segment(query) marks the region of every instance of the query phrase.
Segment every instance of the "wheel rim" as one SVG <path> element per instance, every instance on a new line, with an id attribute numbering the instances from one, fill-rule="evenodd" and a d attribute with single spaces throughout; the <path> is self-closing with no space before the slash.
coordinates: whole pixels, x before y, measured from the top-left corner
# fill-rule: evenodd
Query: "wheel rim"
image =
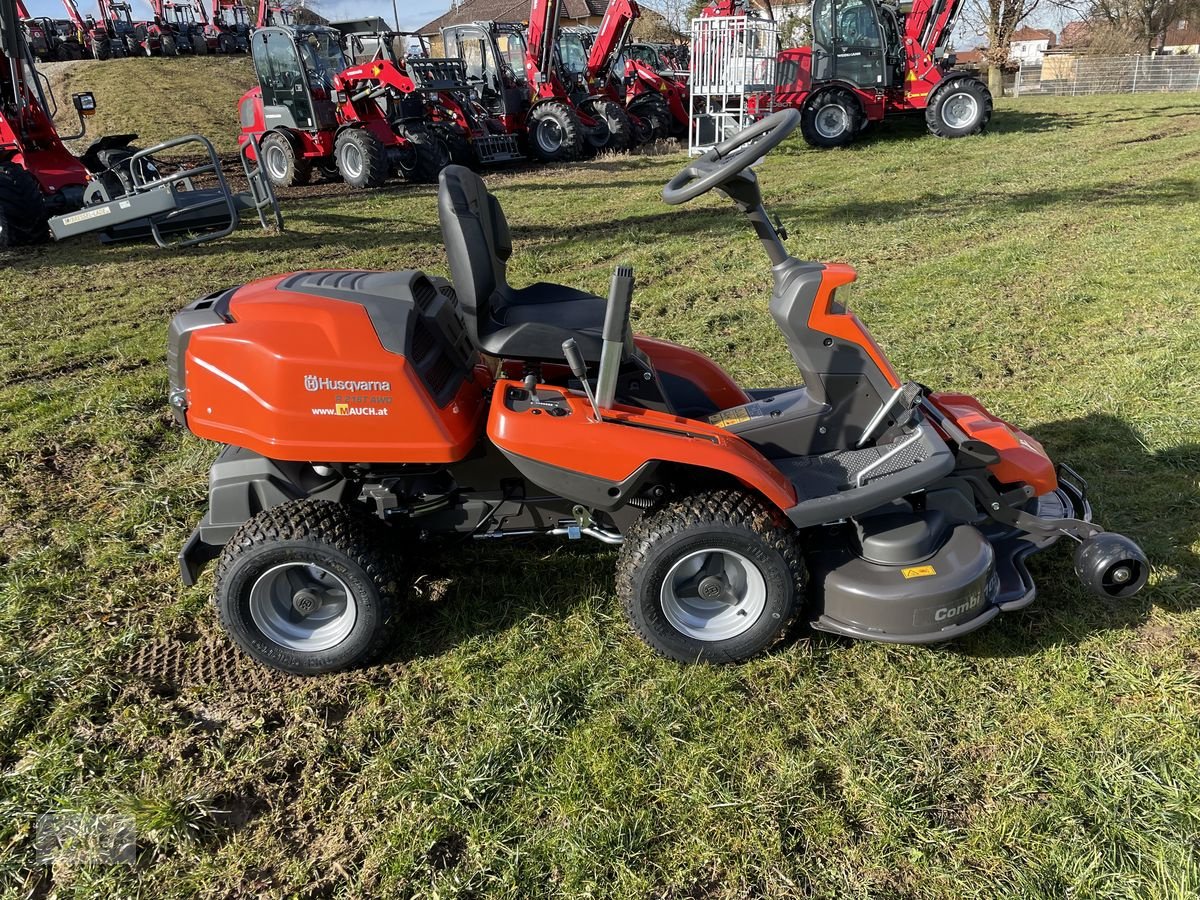
<path id="1" fill-rule="evenodd" d="M 690 638 L 706 642 L 726 640 L 740 636 L 754 626 L 766 607 L 766 581 L 759 568 L 742 554 L 727 549 L 709 548 L 688 554 L 673 565 L 664 580 L 660 594 L 664 615 L 673 627 Z"/>
<path id="2" fill-rule="evenodd" d="M 361 150 L 355 145 L 349 143 L 344 146 L 342 157 L 342 168 L 344 177 L 353 178 L 357 178 L 362 174 L 363 168 L 363 158 Z"/>
<path id="3" fill-rule="evenodd" d="M 258 577 L 251 589 L 249 606 L 252 619 L 260 631 L 273 643 L 291 650 L 306 652 L 318 652 L 330 649 L 345 640 L 354 627 L 357 617 L 357 604 L 342 580 L 319 565 L 299 562 L 276 565 Z"/>
<path id="4" fill-rule="evenodd" d="M 271 178 L 276 181 L 283 181 L 287 176 L 288 165 L 285 150 L 276 144 L 271 144 L 266 151 L 266 167 Z"/>
<path id="5" fill-rule="evenodd" d="M 559 123 L 552 119 L 543 119 L 538 124 L 536 132 L 537 141 L 542 150 L 547 153 L 555 153 L 561 149 L 563 141 L 563 132 Z"/>
<path id="6" fill-rule="evenodd" d="M 847 131 L 849 122 L 849 116 L 845 108 L 839 105 L 833 104 L 822 107 L 816 116 L 814 125 L 817 131 L 822 137 L 830 139 L 839 137 Z"/>
<path id="7" fill-rule="evenodd" d="M 947 98 L 943 104 L 941 113 L 944 123 L 951 128 L 962 128 L 972 123 L 978 115 L 979 104 L 977 99 L 969 93 L 959 92 Z"/>

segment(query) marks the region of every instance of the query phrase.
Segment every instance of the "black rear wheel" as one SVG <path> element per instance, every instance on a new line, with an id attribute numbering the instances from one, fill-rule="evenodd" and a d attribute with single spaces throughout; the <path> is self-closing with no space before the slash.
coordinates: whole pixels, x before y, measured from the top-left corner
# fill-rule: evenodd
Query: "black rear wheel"
<path id="1" fill-rule="evenodd" d="M 0 164 L 0 248 L 44 242 L 48 237 L 47 214 L 40 186 L 35 178 L 26 170 L 13 164 Z"/>
<path id="2" fill-rule="evenodd" d="M 222 626 L 242 649 L 262 664 L 284 672 L 305 675 L 337 671 L 366 662 L 384 646 L 392 629 L 393 612 L 401 590 L 398 561 L 385 548 L 381 524 L 365 515 L 329 501 L 302 500 L 264 510 L 242 526 L 222 551 L 215 577 L 217 607 Z"/>
<path id="3" fill-rule="evenodd" d="M 179 51 L 176 41 L 172 35 L 164 35 L 161 43 L 162 55 L 166 57 L 174 57 L 178 55 Z"/>
<path id="4" fill-rule="evenodd" d="M 569 106 L 559 101 L 546 101 L 534 108 L 528 116 L 527 133 L 529 148 L 532 155 L 541 162 L 571 161 L 577 159 L 581 152 L 582 129 L 576 114 Z"/>
<path id="5" fill-rule="evenodd" d="M 399 169 L 405 180 L 418 183 L 435 183 L 442 169 L 451 162 L 451 150 L 445 140 L 422 124 L 414 123 L 407 123 L 397 128 L 397 132 L 407 145 L 401 148 Z"/>
<path id="6" fill-rule="evenodd" d="M 109 39 L 105 38 L 95 41 L 92 45 L 92 52 L 95 59 L 103 61 L 111 58 L 112 54 L 112 45 Z"/>
<path id="7" fill-rule="evenodd" d="M 731 663 L 747 659 L 767 650 L 784 635 L 800 609 L 805 573 L 794 531 L 784 516 L 757 498 L 737 490 L 713 490 L 684 497 L 644 516 L 627 531 L 617 562 L 617 590 L 631 625 L 643 640 L 661 655 L 683 662 Z"/>
<path id="8" fill-rule="evenodd" d="M 848 145 L 860 130 L 865 114 L 857 97 L 851 92 L 842 88 L 831 88 L 817 93 L 807 100 L 801 110 L 801 132 L 806 142 L 814 147 L 825 149 Z"/>
<path id="9" fill-rule="evenodd" d="M 936 136 L 947 138 L 963 137 L 979 133 L 987 127 L 993 111 L 992 97 L 987 87 L 977 79 L 969 77 L 959 77 L 946 80 L 936 87 L 925 112 L 926 122 L 929 131 Z"/>
<path id="10" fill-rule="evenodd" d="M 626 150 L 633 144 L 633 124 L 628 114 L 621 105 L 611 100 L 604 99 L 595 101 L 592 107 L 594 115 L 606 123 L 609 137 L 602 149 L 606 151 L 621 152 Z"/>
<path id="11" fill-rule="evenodd" d="M 285 135 L 278 132 L 270 132 L 259 141 L 260 162 L 272 185 L 280 187 L 288 187 L 308 184 L 311 178 L 312 162 L 298 156 L 292 143 Z"/>

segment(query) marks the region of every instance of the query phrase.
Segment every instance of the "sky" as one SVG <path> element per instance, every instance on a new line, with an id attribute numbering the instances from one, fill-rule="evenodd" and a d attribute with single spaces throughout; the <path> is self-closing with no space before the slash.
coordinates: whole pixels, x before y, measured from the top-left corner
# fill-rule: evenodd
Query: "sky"
<path id="1" fill-rule="evenodd" d="M 332 21 L 376 15 L 383 17 L 390 23 L 392 19 L 392 6 L 390 0 L 320 0 L 316 5 L 321 14 Z M 449 9 L 449 0 L 395 0 L 402 29 L 410 29 L 423 25 Z M 66 18 L 66 12 L 60 0 L 25 0 L 31 15 L 55 18 Z M 148 19 L 151 15 L 148 0 L 130 0 L 135 18 L 140 16 Z M 82 15 L 96 14 L 96 0 L 76 0 Z M 211 0 L 204 0 L 206 6 L 211 6 Z"/>

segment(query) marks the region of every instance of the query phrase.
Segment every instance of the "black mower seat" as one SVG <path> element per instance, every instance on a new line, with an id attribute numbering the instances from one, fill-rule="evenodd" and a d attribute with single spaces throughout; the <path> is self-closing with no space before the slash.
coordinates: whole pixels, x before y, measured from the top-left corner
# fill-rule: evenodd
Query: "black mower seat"
<path id="1" fill-rule="evenodd" d="M 480 352 L 494 356 L 519 360 L 561 362 L 563 341 L 574 337 L 588 362 L 598 362 L 601 350 L 601 332 L 606 310 L 606 300 L 573 288 L 542 282 L 517 290 L 506 282 L 506 264 L 512 253 L 511 235 L 500 203 L 487 190 L 481 178 L 463 166 L 446 166 L 440 174 L 439 215 L 452 281 L 470 340 Z"/>

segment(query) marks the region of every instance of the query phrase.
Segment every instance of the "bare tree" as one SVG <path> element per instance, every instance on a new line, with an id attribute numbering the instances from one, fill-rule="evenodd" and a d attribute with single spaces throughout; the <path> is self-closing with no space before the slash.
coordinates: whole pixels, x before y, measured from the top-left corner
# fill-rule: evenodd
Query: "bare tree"
<path id="1" fill-rule="evenodd" d="M 1082 0 L 1083 8 L 1079 10 L 1088 21 L 1095 23 L 1097 41 L 1102 44 L 1119 45 L 1123 43 L 1133 43 L 1139 51 L 1152 52 L 1159 48 L 1167 29 L 1177 21 L 1194 17 L 1200 12 L 1200 3 L 1195 0 Z"/>
<path id="2" fill-rule="evenodd" d="M 987 43 L 983 54 L 988 66 L 988 86 L 993 96 L 1000 97 L 1003 93 L 1003 68 L 1009 64 L 1013 34 L 1035 11 L 1043 0 L 971 0 L 970 11 Z"/>

